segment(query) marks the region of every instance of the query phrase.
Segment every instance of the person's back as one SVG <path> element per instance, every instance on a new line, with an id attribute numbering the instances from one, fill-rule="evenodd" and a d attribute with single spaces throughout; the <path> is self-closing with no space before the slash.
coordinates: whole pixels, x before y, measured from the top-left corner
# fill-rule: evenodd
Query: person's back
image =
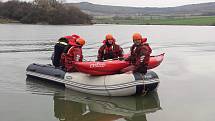
<path id="1" fill-rule="evenodd" d="M 57 67 L 61 66 L 60 62 L 61 54 L 63 53 L 64 49 L 68 44 L 68 42 L 67 38 L 63 38 L 65 37 L 62 38 L 61 37 L 55 45 L 54 48 L 54 53 L 52 62 L 55 67 Z"/>
<path id="2" fill-rule="evenodd" d="M 120 57 L 124 56 L 123 55 L 123 50 L 120 46 L 115 43 L 115 40 L 112 35 L 108 34 L 109 35 L 106 35 L 104 42 L 103 40 L 103 45 L 99 48 L 98 53 L 97 60 L 99 61 L 103 60 L 112 59 Z"/>

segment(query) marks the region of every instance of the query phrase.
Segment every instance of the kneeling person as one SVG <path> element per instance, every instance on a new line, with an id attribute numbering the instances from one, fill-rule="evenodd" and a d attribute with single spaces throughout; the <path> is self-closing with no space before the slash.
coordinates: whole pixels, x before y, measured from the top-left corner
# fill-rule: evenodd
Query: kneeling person
<path id="1" fill-rule="evenodd" d="M 68 72 L 73 72 L 77 71 L 74 66 L 74 62 L 82 62 L 83 58 L 82 51 L 82 47 L 85 43 L 85 40 L 82 38 L 77 39 L 76 41 L 68 51 L 66 55 L 65 56 L 65 70 Z"/>
<path id="2" fill-rule="evenodd" d="M 60 38 L 57 42 L 54 47 L 54 52 L 52 58 L 52 62 L 55 67 L 58 67 L 63 66 L 61 62 L 61 56 L 62 54 L 69 45 L 70 40 L 71 41 L 75 41 L 77 38 L 81 38 L 77 35 L 74 34 L 70 36 L 67 36 Z"/>
<path id="3" fill-rule="evenodd" d="M 145 42 L 147 42 L 147 38 L 143 38 L 141 34 L 137 33 L 136 33 L 134 34 L 133 35 L 133 43 L 134 43 L 130 49 L 131 52 L 129 57 L 125 60 L 128 60 L 132 65 L 122 70 L 122 72 L 130 71 L 137 72 L 145 74 L 147 73 L 147 69 L 150 57 L 150 55 L 152 51 L 148 43 Z"/>

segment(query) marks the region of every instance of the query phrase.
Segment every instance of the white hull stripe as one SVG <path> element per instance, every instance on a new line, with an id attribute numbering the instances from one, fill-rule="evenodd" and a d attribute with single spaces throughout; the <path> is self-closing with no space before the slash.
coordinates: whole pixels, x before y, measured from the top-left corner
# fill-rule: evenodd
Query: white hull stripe
<path id="1" fill-rule="evenodd" d="M 44 79 L 46 79 L 57 82 L 61 83 L 75 87 L 88 90 L 114 90 L 126 88 L 133 87 L 139 85 L 143 85 L 158 84 L 159 82 L 159 80 L 157 79 L 143 80 L 145 81 L 141 80 L 137 80 L 132 82 L 122 84 L 112 85 L 105 85 L 107 86 L 99 85 L 88 85 L 75 82 L 71 81 L 69 81 L 59 78 L 48 75 L 43 74 L 29 71 L 28 70 L 26 74 L 29 75 L 37 77 Z"/>

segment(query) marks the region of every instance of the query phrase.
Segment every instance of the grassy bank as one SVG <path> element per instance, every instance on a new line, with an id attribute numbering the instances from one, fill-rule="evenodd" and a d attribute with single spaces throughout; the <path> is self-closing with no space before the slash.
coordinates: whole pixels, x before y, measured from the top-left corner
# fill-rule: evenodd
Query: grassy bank
<path id="1" fill-rule="evenodd" d="M 203 16 L 185 17 L 160 17 L 156 16 L 152 17 L 147 17 L 147 16 L 145 17 L 136 17 L 132 18 L 132 17 L 121 18 L 117 17 L 119 18 L 108 17 L 104 18 L 95 18 L 94 21 L 95 23 L 100 24 L 120 24 L 137 25 L 199 25 L 201 26 L 206 25 L 211 26 L 215 26 L 215 16 Z"/>
<path id="2" fill-rule="evenodd" d="M 0 18 L 0 24 L 13 23 L 19 23 L 19 21 L 17 21 L 9 19 Z"/>

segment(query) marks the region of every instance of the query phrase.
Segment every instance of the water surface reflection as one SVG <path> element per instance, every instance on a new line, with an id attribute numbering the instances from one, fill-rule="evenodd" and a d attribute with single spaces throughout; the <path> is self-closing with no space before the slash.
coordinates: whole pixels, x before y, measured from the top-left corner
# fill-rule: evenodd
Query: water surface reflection
<path id="1" fill-rule="evenodd" d="M 53 95 L 54 105 L 54 116 L 60 121 L 102 121 L 110 121 L 119 119 L 129 121 L 147 121 L 146 116 L 147 113 L 152 113 L 157 111 L 161 109 L 160 104 L 159 98 L 157 92 L 153 92 L 143 96 L 118 97 L 107 97 L 91 95 L 70 90 L 58 85 L 53 84 L 43 81 L 31 78 L 27 78 L 26 85 L 27 83 L 27 90 L 34 94 L 45 95 Z"/>

